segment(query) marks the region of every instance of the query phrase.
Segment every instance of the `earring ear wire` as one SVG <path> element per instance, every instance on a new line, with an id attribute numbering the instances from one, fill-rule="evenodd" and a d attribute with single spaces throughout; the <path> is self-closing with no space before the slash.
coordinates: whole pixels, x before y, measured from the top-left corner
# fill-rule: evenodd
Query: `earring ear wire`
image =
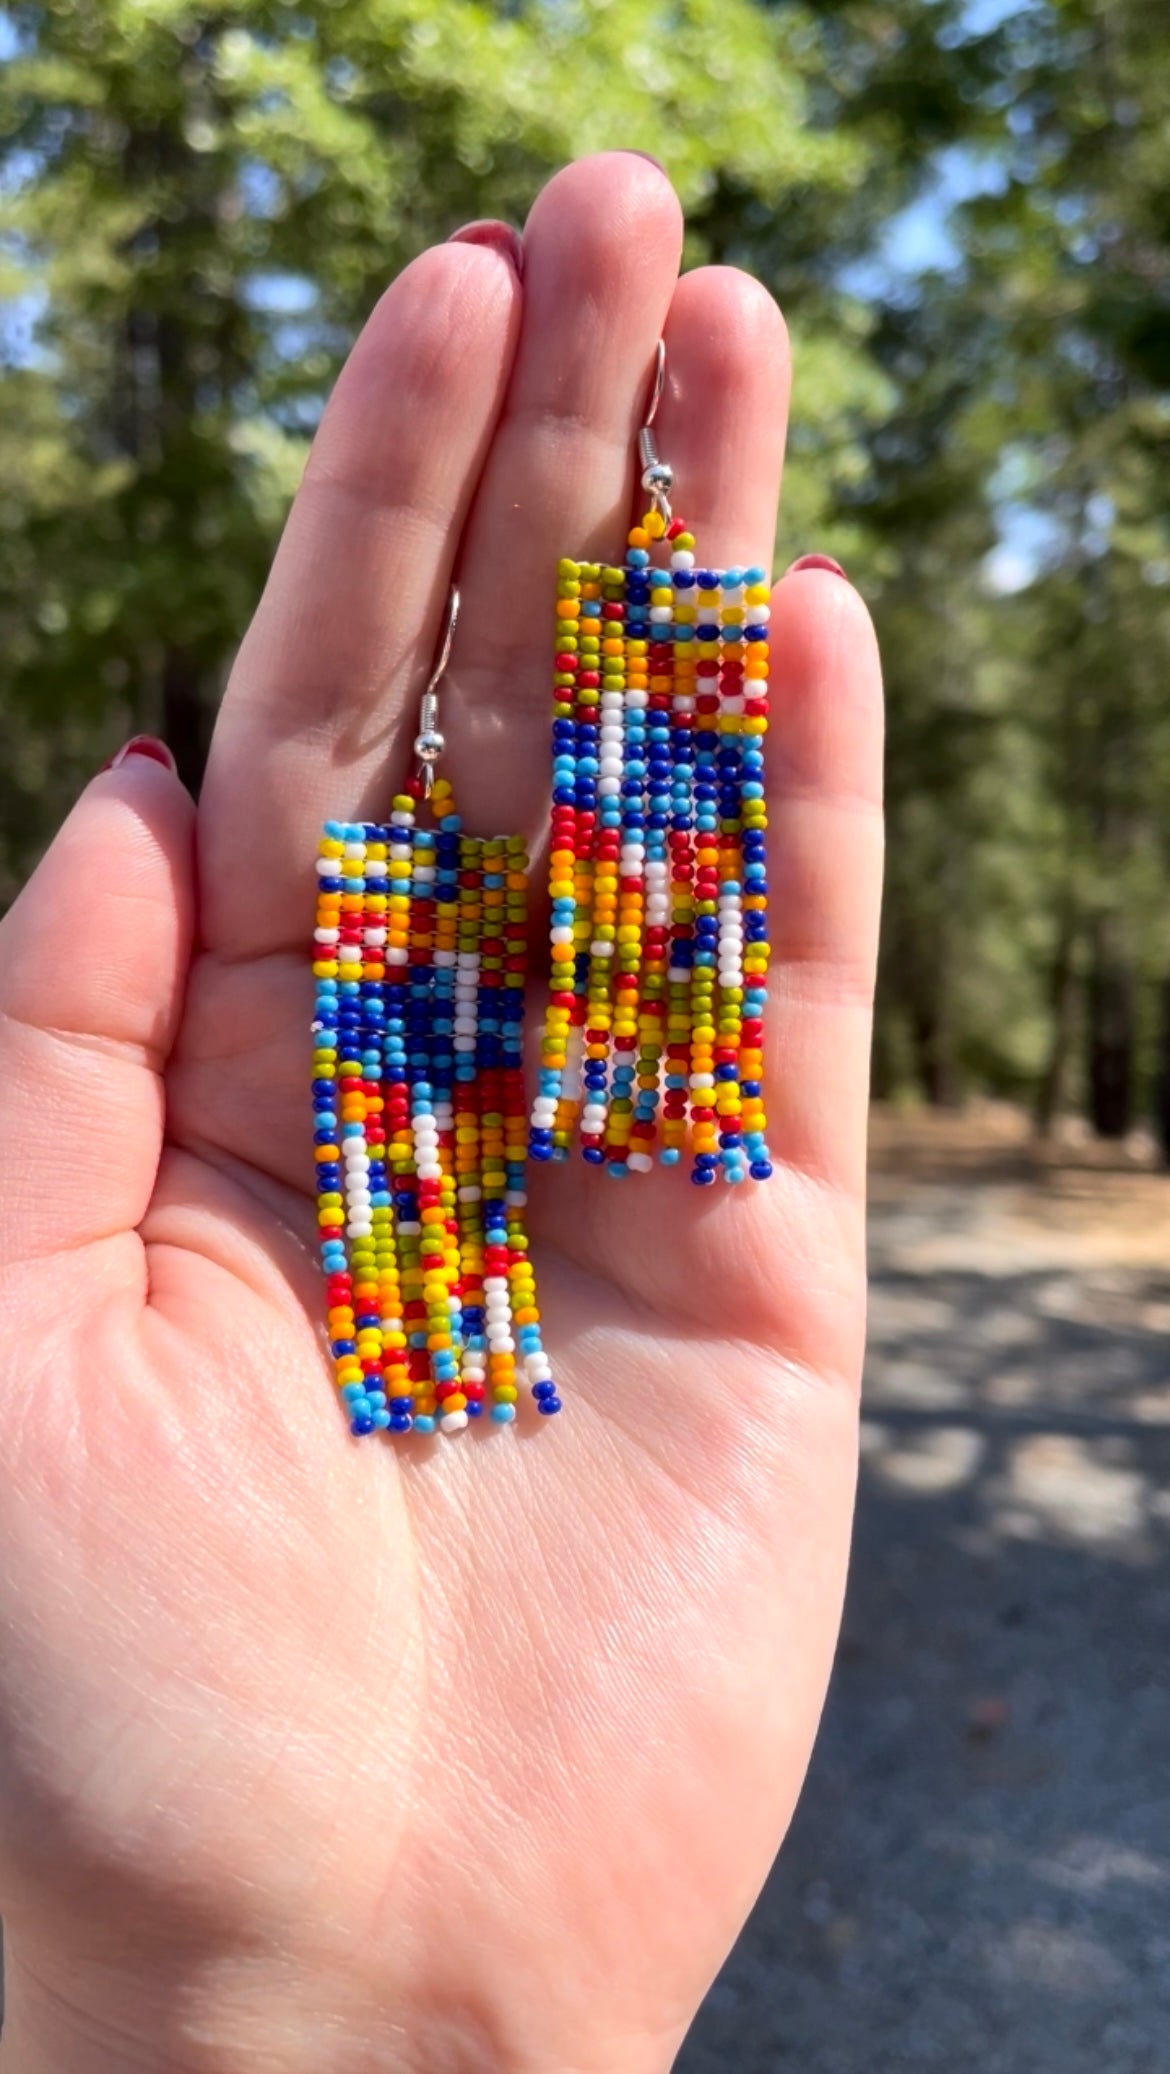
<path id="1" fill-rule="evenodd" d="M 449 591 L 439 646 L 434 664 L 420 703 L 419 731 L 413 745 L 417 763 L 417 774 L 422 782 L 424 799 L 430 800 L 438 763 L 445 750 L 445 739 L 438 727 L 439 711 L 439 687 L 447 671 L 460 609 L 460 591 L 453 583 Z"/>

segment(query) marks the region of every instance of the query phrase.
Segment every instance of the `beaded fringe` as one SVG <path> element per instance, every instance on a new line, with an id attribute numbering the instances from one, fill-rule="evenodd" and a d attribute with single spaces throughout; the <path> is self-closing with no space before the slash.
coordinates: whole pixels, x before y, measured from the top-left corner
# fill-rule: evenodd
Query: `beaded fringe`
<path id="1" fill-rule="evenodd" d="M 328 1331 L 337 1384 L 354 1433 L 459 1432 L 485 1411 L 500 1425 L 514 1421 L 521 1375 L 546 1416 L 561 1409 L 542 1337 L 524 1221 L 526 1135 L 522 1037 L 526 959 L 526 855 L 522 839 L 465 836 L 445 779 L 433 789 L 434 831 L 416 826 L 417 784 L 395 800 L 388 825 L 326 823 L 318 860 L 319 895 L 314 947 L 313 1092 L 320 1242 L 328 1296 Z"/>
<path id="2" fill-rule="evenodd" d="M 763 737 L 767 728 L 769 590 L 764 569 L 695 569 L 695 541 L 680 520 L 667 525 L 655 510 L 631 531 L 624 567 L 563 560 L 558 565 L 553 703 L 553 790 L 550 834 L 551 988 L 528 1145 L 534 1160 L 566 1159 L 575 1138 L 584 1158 L 618 1176 L 691 1157 L 691 1180 L 700 1185 L 770 1176 L 762 1092 L 763 1028 L 768 960 Z M 652 565 L 651 545 L 666 537 L 670 566 Z"/>

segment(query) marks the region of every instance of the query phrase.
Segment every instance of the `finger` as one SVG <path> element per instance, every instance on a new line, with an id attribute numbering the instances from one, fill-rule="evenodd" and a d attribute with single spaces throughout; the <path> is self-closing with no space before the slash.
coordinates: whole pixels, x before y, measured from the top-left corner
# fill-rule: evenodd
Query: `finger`
<path id="1" fill-rule="evenodd" d="M 171 769 L 140 752 L 132 754 L 89 786 L 0 928 L 0 1142 L 4 1147 L 4 1190 L 0 1226 L 0 1261 L 29 1260 L 135 1228 L 147 1209 L 161 1154 L 164 1114 L 162 1072 L 176 1031 L 189 955 L 193 901 L 193 804 Z"/>
<path id="2" fill-rule="evenodd" d="M 695 534 L 699 563 L 719 568 L 757 564 L 771 568 L 787 426 L 791 368 L 787 331 L 778 306 L 760 283 L 733 267 L 705 267 L 680 279 L 665 328 L 666 384 L 655 424 L 659 449 L 674 471 L 673 508 Z"/>
<path id="3" fill-rule="evenodd" d="M 564 554 L 620 556 L 629 522 L 638 426 L 644 408 L 653 353 L 675 289 L 683 229 L 678 201 L 660 169 L 636 153 L 614 152 L 579 162 L 558 174 L 537 199 L 525 228 L 524 313 L 512 381 L 460 554 L 462 615 L 444 700 L 446 762 L 469 826 L 533 833 L 547 806 L 548 676 L 556 560 Z"/>
<path id="4" fill-rule="evenodd" d="M 201 926 L 205 942 L 222 957 L 244 957 L 302 940 L 320 822 L 384 811 L 415 722 L 414 699 L 433 655 L 459 537 L 500 407 L 515 347 L 521 295 L 518 273 L 503 250 L 455 241 L 424 253 L 387 291 L 350 356 L 325 413 L 261 603 L 235 665 L 214 740 L 200 808 Z"/>
<path id="5" fill-rule="evenodd" d="M 769 1143 L 778 1160 L 860 1198 L 864 1185 L 869 1056 L 882 881 L 882 694 L 880 662 L 872 623 L 863 601 L 847 580 L 825 568 L 791 569 L 773 591 L 771 707 L 768 746 L 770 807 L 769 886 L 772 968 L 767 1038 Z"/>

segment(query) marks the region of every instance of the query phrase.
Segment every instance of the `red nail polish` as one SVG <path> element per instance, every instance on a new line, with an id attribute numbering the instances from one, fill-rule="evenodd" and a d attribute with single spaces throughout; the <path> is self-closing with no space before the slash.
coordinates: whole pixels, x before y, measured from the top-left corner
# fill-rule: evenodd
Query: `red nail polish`
<path id="1" fill-rule="evenodd" d="M 789 572 L 816 569 L 826 570 L 848 580 L 844 568 L 832 557 L 819 553 L 809 553 L 798 558 L 790 566 Z"/>
<path id="2" fill-rule="evenodd" d="M 147 735 L 140 735 L 129 740 L 102 767 L 102 772 L 117 769 L 135 756 L 156 762 L 174 774 L 177 770 L 175 760 L 168 746 L 160 739 Z"/>
<path id="3" fill-rule="evenodd" d="M 523 278 L 524 252 L 521 236 L 512 226 L 500 220 L 485 219 L 475 221 L 459 228 L 450 235 L 448 242 L 459 242 L 482 246 L 500 253 L 512 266 L 518 277 Z"/>

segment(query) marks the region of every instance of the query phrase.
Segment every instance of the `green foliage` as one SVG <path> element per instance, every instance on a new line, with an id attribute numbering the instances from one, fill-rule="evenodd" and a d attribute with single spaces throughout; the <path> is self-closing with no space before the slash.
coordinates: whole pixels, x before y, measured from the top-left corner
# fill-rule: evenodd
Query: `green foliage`
<path id="1" fill-rule="evenodd" d="M 1152 1078 L 1170 949 L 1162 913 L 1170 848 L 1170 472 L 1170 24 L 1141 0 L 1025 0 L 987 33 L 948 0 L 218 0 L 27 0 L 0 17 L 0 290 L 6 298 L 0 402 L 0 892 L 10 891 L 87 768 L 129 727 L 162 726 L 194 779 L 222 678 L 259 588 L 325 392 L 350 339 L 389 275 L 461 219 L 493 213 L 521 221 L 536 187 L 567 155 L 632 143 L 663 157 L 687 208 L 687 261 L 746 264 L 780 297 L 794 337 L 797 384 L 780 548 L 835 551 L 873 599 L 890 690 L 890 863 L 877 1058 L 880 1085 L 946 1098 L 983 1084 L 1051 1103 L 1081 1096 L 1093 1074 L 1095 1002 L 1132 1000 L 1128 1041 L 1141 1087 Z M 923 272 L 885 255 L 890 221 L 959 166 L 967 188 L 948 216 L 955 263 Z M 1026 542 L 1011 584 L 1003 585 L 1003 529 Z"/>

